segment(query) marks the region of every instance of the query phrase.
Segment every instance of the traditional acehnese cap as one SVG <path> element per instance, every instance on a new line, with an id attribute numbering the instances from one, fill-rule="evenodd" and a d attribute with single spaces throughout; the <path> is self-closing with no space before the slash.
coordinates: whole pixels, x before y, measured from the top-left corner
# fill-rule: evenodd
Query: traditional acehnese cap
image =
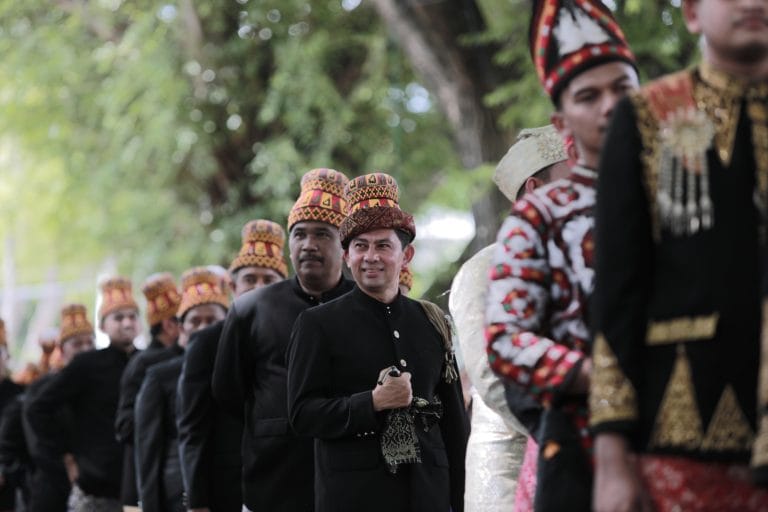
<path id="1" fill-rule="evenodd" d="M 224 290 L 222 277 L 217 274 L 207 267 L 195 267 L 184 272 L 182 276 L 182 299 L 178 309 L 177 316 L 181 319 L 191 308 L 205 304 L 218 304 L 227 309 L 229 305 L 228 296 Z"/>
<path id="2" fill-rule="evenodd" d="M 529 43 L 534 66 L 540 81 L 554 102 L 566 84 L 576 75 L 592 67 L 611 61 L 624 61 L 636 67 L 636 62 L 622 31 L 609 9 L 599 0 L 535 0 L 533 4 L 533 14 L 529 30 Z"/>
<path id="3" fill-rule="evenodd" d="M 58 343 L 60 344 L 71 338 L 81 334 L 94 334 L 94 329 L 87 317 L 87 310 L 85 306 L 81 304 L 71 303 L 62 307 Z"/>
<path id="4" fill-rule="evenodd" d="M 147 278 L 142 287 L 142 292 L 146 298 L 147 306 L 147 321 L 150 326 L 156 325 L 166 319 L 172 318 L 176 316 L 181 300 L 181 295 L 171 274 L 163 272 L 151 275 Z"/>
<path id="5" fill-rule="evenodd" d="M 379 229 L 393 229 L 407 233 L 412 241 L 415 237 L 416 231 L 413 217 L 399 208 L 399 190 L 396 180 L 391 176 L 382 172 L 373 172 L 356 178 L 350 181 L 345 189 L 345 194 L 349 210 L 348 216 L 340 226 L 340 236 L 343 247 L 347 247 L 352 238 L 363 233 Z"/>
<path id="6" fill-rule="evenodd" d="M 399 285 L 405 286 L 409 291 L 412 289 L 413 283 L 413 274 L 408 265 L 404 265 L 401 269 L 399 276 Z"/>
<path id="7" fill-rule="evenodd" d="M 5 323 L 1 317 L 0 320 L 0 345 L 7 345 L 7 333 L 5 325 Z"/>
<path id="8" fill-rule="evenodd" d="M 258 219 L 246 223 L 242 230 L 242 246 L 238 255 L 233 261 L 229 268 L 230 273 L 244 267 L 259 267 L 273 269 L 286 278 L 288 272 L 283 253 L 285 234 L 283 228 L 278 224 L 268 220 Z"/>
<path id="9" fill-rule="evenodd" d="M 132 285 L 130 280 L 126 278 L 118 276 L 107 279 L 101 284 L 102 302 L 98 312 L 100 322 L 109 314 L 119 309 L 129 307 L 138 310 L 138 306 L 132 295 Z"/>
<path id="10" fill-rule="evenodd" d="M 324 222 L 339 227 L 346 215 L 346 203 L 344 193 L 344 189 L 349 180 L 343 173 L 332 169 L 321 168 L 308 171 L 301 179 L 301 192 L 298 199 L 291 210 L 288 219 L 288 231 L 299 221 L 315 221 Z"/>
<path id="11" fill-rule="evenodd" d="M 516 141 L 501 160 L 496 168 L 493 180 L 501 191 L 510 201 L 514 202 L 520 189 L 528 178 L 533 176 L 542 169 L 567 159 L 564 143 L 562 137 L 552 125 L 541 127 L 521 130 Z"/>

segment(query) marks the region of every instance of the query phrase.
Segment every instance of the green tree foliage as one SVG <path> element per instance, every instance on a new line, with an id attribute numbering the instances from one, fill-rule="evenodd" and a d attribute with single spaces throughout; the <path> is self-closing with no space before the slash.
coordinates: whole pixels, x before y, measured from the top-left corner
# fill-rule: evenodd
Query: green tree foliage
<path id="1" fill-rule="evenodd" d="M 415 208 L 434 176 L 458 166 L 447 129 L 400 54 L 389 42 L 374 12 L 364 5 L 345 11 L 340 0 L 204 1 L 179 0 L 168 3 L 64 0 L 54 2 L 0 0 L 0 72 L 5 79 L 0 88 L 0 133 L 8 163 L 1 166 L 0 207 L 13 220 L 0 226 L 0 235 L 17 239 L 19 282 L 38 281 L 41 269 L 54 264 L 73 274 L 112 256 L 121 270 L 139 278 L 161 268 L 179 272 L 190 265 L 214 262 L 227 264 L 238 247 L 240 226 L 249 218 L 266 217 L 283 223 L 298 189 L 299 176 L 312 167 L 330 166 L 353 176 L 379 168 L 393 173 L 404 186 L 403 206 Z"/>
<path id="2" fill-rule="evenodd" d="M 59 0 L 55 2 L 0 0 L 0 109 L 0 237 L 15 239 L 19 282 L 38 282 L 45 268 L 57 265 L 63 279 L 77 279 L 111 256 L 122 270 L 139 279 L 159 269 L 177 272 L 196 263 L 228 262 L 239 245 L 239 227 L 250 218 L 265 217 L 284 222 L 303 172 L 313 167 L 332 166 L 353 176 L 379 168 L 393 173 L 404 187 L 403 207 L 416 211 L 428 200 L 466 209 L 486 185 L 495 161 L 469 174 L 459 164 L 449 129 L 387 32 L 369 4 L 345 0 L 170 0 L 164 4 L 142 0 Z M 535 78 L 527 47 L 530 2 L 525 0 L 478 0 L 488 29 L 482 33 L 468 32 L 456 45 L 499 44 L 494 60 L 514 76 L 486 98 L 489 109 L 500 108 L 499 127 L 513 133 L 523 127 L 546 124 L 551 107 Z M 614 0 L 613 6 L 638 57 L 643 78 L 650 78 L 690 63 L 696 45 L 680 21 L 679 9 L 669 0 Z"/>
<path id="3" fill-rule="evenodd" d="M 507 82 L 486 98 L 489 106 L 502 106 L 506 108 L 499 119 L 500 124 L 518 131 L 525 127 L 546 124 L 552 108 L 550 100 L 543 93 L 531 61 L 528 42 L 528 28 L 531 10 L 531 0 L 480 0 L 488 25 L 488 31 L 467 38 L 467 44 L 483 41 L 494 41 L 502 45 L 502 49 L 496 54 L 495 59 L 500 66 L 508 66 L 515 70 L 516 78 Z M 695 52 L 695 38 L 690 35 L 683 24 L 678 0 L 616 0 L 605 2 L 614 12 L 638 60 L 641 80 L 645 81 L 690 65 Z"/>

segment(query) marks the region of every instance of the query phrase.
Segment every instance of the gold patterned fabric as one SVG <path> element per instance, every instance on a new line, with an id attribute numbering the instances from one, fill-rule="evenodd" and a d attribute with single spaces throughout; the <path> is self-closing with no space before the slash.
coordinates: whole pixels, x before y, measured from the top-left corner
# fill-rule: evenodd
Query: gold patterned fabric
<path id="1" fill-rule="evenodd" d="M 650 442 L 650 447 L 658 447 L 681 448 L 689 450 L 694 450 L 700 447 L 703 437 L 702 422 L 693 385 L 690 363 L 683 345 L 678 345 L 676 361 L 669 381 L 656 417 L 654 430 Z"/>
<path id="2" fill-rule="evenodd" d="M 497 166 L 493 177 L 494 181 L 503 194 L 513 203 L 516 199 L 519 192 L 526 180 L 545 168 L 567 159 L 563 138 L 551 124 L 543 127 L 524 129 L 520 131 L 515 142 L 509 149 Z"/>
<path id="3" fill-rule="evenodd" d="M 87 310 L 85 306 L 81 304 L 66 304 L 61 310 L 60 330 L 58 340 L 58 344 L 80 334 L 94 334 L 94 329 L 87 317 Z"/>
<path id="4" fill-rule="evenodd" d="M 731 385 L 726 385 L 705 433 L 703 429 L 703 423 L 697 403 L 690 365 L 684 345 L 678 344 L 675 364 L 657 415 L 650 445 L 659 448 L 677 448 L 707 452 L 744 452 L 751 448 L 755 435 Z"/>
<path id="5" fill-rule="evenodd" d="M 731 161 L 742 103 L 746 102 L 746 112 L 752 124 L 752 142 L 757 170 L 758 187 L 763 204 L 768 193 L 768 85 L 749 84 L 718 71 L 704 62 L 699 67 L 664 77 L 650 84 L 630 97 L 634 105 L 643 146 L 642 158 L 655 236 L 658 241 L 663 226 L 667 226 L 674 235 L 692 234 L 701 229 L 707 229 L 714 222 L 708 188 L 707 166 L 705 152 L 713 147 L 720 162 L 727 168 Z"/>
<path id="6" fill-rule="evenodd" d="M 416 434 L 416 427 L 427 432 L 441 419 L 443 413 L 442 404 L 436 395 L 431 402 L 422 398 L 414 397 L 411 406 L 406 408 L 393 409 L 388 412 L 380 438 L 381 449 L 388 471 L 395 475 L 400 464 L 406 464 L 421 463 L 421 451 L 418 438 Z"/>
<path id="7" fill-rule="evenodd" d="M 169 273 L 160 273 L 148 277 L 142 287 L 142 292 L 146 298 L 147 306 L 147 321 L 150 326 L 157 324 L 166 319 L 175 317 L 181 300 L 181 295 L 174 281 L 173 276 Z"/>
<path id="8" fill-rule="evenodd" d="M 750 450 L 755 435 L 738 401 L 735 391 L 731 385 L 727 385 L 722 394 L 701 445 L 703 451 L 721 452 L 732 451 L 746 451 Z"/>
<path id="9" fill-rule="evenodd" d="M 258 219 L 247 222 L 242 230 L 241 236 L 242 240 L 242 246 L 237 257 L 233 260 L 229 268 L 230 272 L 235 272 L 241 268 L 251 266 L 272 269 L 278 272 L 281 276 L 286 277 L 288 273 L 283 251 L 285 240 L 285 232 L 279 224 L 265 219 Z"/>
<path id="10" fill-rule="evenodd" d="M 592 354 L 594 371 L 590 386 L 589 404 L 590 410 L 590 424 L 594 425 L 605 422 L 635 420 L 638 416 L 636 392 L 630 381 L 623 373 L 613 352 L 603 334 L 598 334 L 595 339 Z"/>
<path id="11" fill-rule="evenodd" d="M 303 221 L 315 221 L 324 222 L 338 227 L 346 216 L 347 208 L 344 192 L 344 188 L 349 180 L 344 174 L 333 169 L 319 168 L 308 172 L 301 178 L 301 192 L 288 217 L 288 230 L 290 231 L 294 224 Z"/>
<path id="12" fill-rule="evenodd" d="M 178 318 L 183 318 L 186 313 L 194 307 L 205 304 L 219 304 L 227 310 L 229 306 L 229 299 L 223 287 L 223 281 L 221 277 L 206 267 L 195 267 L 185 272 L 182 276 L 182 299 L 177 312 Z"/>
<path id="13" fill-rule="evenodd" d="M 646 336 L 646 343 L 649 345 L 659 345 L 687 341 L 710 339 L 715 335 L 719 318 L 717 314 L 703 316 L 675 318 L 670 320 L 649 322 Z"/>
<path id="14" fill-rule="evenodd" d="M 348 207 L 348 215 L 340 225 L 340 236 L 342 245 L 346 248 L 352 239 L 360 234 L 379 229 L 394 229 L 408 234 L 411 240 L 416 237 L 416 230 L 413 216 L 400 209 L 398 201 L 399 197 L 399 190 L 396 180 L 391 176 L 382 172 L 374 172 L 356 178 L 350 181 L 345 188 L 345 196 Z"/>
<path id="15" fill-rule="evenodd" d="M 752 451 L 752 459 L 751 463 L 753 467 L 768 466 L 768 299 L 764 299 L 762 306 L 761 352 L 761 360 L 759 377 L 758 398 L 758 431 Z"/>
<path id="16" fill-rule="evenodd" d="M 99 320 L 102 321 L 109 314 L 121 308 L 132 308 L 138 310 L 138 306 L 132 295 L 132 285 L 130 279 L 118 276 L 105 280 L 101 285 L 101 294 L 102 302 L 98 312 Z"/>

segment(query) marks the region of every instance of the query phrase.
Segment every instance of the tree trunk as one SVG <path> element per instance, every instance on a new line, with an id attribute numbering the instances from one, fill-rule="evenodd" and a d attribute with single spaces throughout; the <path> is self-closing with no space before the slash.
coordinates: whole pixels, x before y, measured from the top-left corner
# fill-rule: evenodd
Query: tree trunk
<path id="1" fill-rule="evenodd" d="M 408 57 L 415 71 L 436 98 L 453 131 L 455 143 L 464 167 L 471 170 L 486 162 L 495 163 L 503 156 L 511 141 L 511 134 L 500 129 L 497 122 L 499 112 L 486 106 L 483 99 L 499 85 L 512 78 L 511 71 L 494 66 L 492 59 L 497 49 L 492 45 L 468 45 L 461 42 L 461 37 L 482 31 L 486 28 L 478 6 L 474 0 L 460 0 L 436 2 L 405 0 L 372 0 L 373 5 L 387 26 L 392 36 Z M 445 305 L 446 299 L 440 295 L 448 288 L 459 265 L 478 250 L 493 242 L 500 225 L 502 212 L 508 209 L 508 202 L 493 184 L 489 183 L 487 191 L 472 207 L 477 233 L 458 261 L 443 271 L 424 295 Z"/>

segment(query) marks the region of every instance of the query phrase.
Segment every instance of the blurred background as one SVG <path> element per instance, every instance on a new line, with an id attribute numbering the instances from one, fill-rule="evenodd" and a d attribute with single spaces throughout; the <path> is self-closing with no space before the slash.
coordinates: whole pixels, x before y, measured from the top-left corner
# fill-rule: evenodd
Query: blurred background
<path id="1" fill-rule="evenodd" d="M 179 0 L 166 2 L 106 0 L 0 0 L 0 316 L 5 320 L 15 368 L 39 355 L 37 340 L 57 324 L 60 305 L 70 301 L 84 302 L 94 316 L 98 278 L 115 272 L 133 278 L 136 298 L 141 300 L 140 283 L 148 274 L 168 270 L 178 276 L 190 266 L 215 263 L 227 266 L 240 247 L 240 229 L 247 220 L 265 217 L 284 224 L 304 172 L 314 167 L 333 167 L 352 177 L 379 169 L 396 176 L 401 187 L 401 207 L 417 215 L 414 295 L 446 304 L 445 292 L 460 263 L 492 241 L 509 204 L 491 182 L 493 170 L 521 128 L 547 124 L 552 106 L 542 93 L 528 55 L 529 0 Z M 605 3 L 614 9 L 640 62 L 645 80 L 688 64 L 695 58 L 696 44 L 681 24 L 678 0 L 616 0 Z"/>

